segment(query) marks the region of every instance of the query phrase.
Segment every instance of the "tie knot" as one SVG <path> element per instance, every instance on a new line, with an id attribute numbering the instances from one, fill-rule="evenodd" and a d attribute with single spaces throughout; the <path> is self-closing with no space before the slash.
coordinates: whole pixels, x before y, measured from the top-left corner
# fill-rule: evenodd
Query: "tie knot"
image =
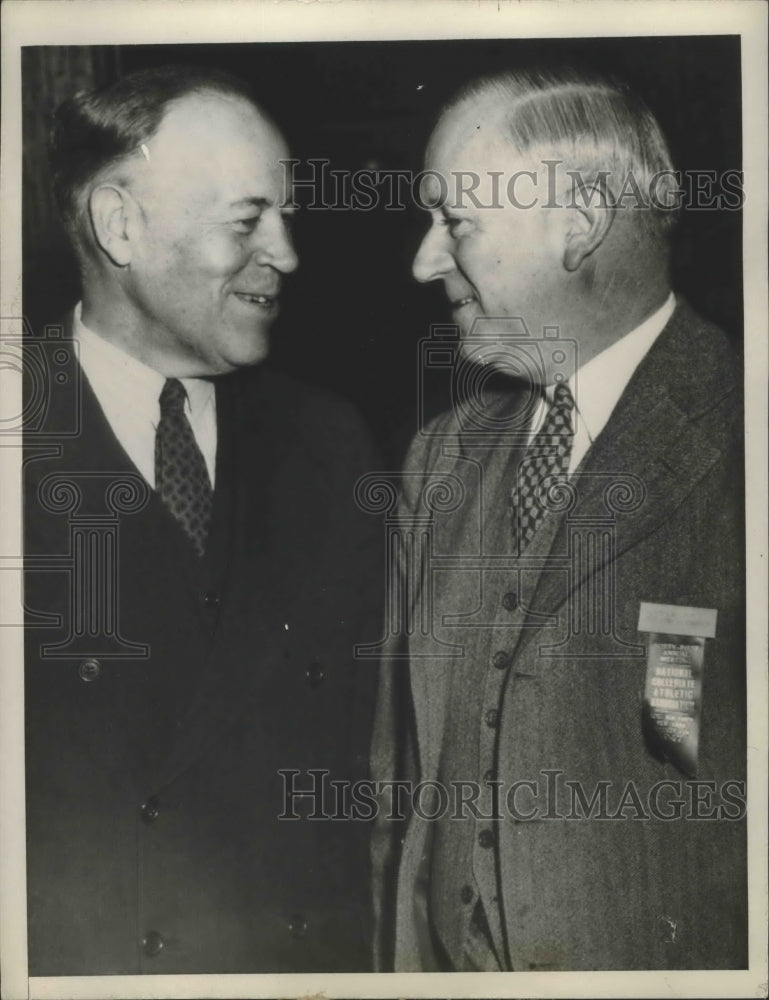
<path id="1" fill-rule="evenodd" d="M 566 411 L 571 412 L 575 406 L 573 395 L 567 382 L 560 382 L 554 387 L 553 406 Z"/>
<path id="2" fill-rule="evenodd" d="M 159 398 L 161 417 L 167 415 L 173 415 L 183 413 L 185 402 L 187 398 L 187 394 L 185 389 L 180 380 L 175 378 L 168 378 L 164 385 Z"/>

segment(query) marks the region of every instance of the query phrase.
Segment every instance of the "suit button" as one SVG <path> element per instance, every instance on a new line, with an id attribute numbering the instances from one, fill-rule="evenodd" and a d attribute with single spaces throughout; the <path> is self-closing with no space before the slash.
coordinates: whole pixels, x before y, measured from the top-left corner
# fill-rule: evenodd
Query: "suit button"
<path id="1" fill-rule="evenodd" d="M 159 801 L 157 797 L 151 796 L 141 807 L 141 817 L 144 822 L 149 824 L 155 821 L 159 814 Z"/>
<path id="2" fill-rule="evenodd" d="M 90 682 L 98 678 L 101 672 L 101 664 L 99 660 L 94 658 L 86 658 L 79 664 L 78 671 L 80 678 L 85 682 Z"/>
<path id="3" fill-rule="evenodd" d="M 164 942 L 162 937 L 157 931 L 148 931 L 145 935 L 142 941 L 142 948 L 145 954 L 149 957 L 155 957 L 160 954 L 164 946 Z"/>
<path id="4" fill-rule="evenodd" d="M 507 651 L 497 651 L 492 658 L 492 663 L 494 667 L 500 670 L 504 670 L 510 665 L 511 657 Z"/>
<path id="5" fill-rule="evenodd" d="M 488 783 L 496 780 L 496 773 L 494 769 L 489 769 L 484 773 L 483 778 L 483 783 Z"/>
<path id="6" fill-rule="evenodd" d="M 296 937 L 303 937 L 307 931 L 308 923 L 305 917 L 300 914 L 294 914 L 289 919 L 288 926 L 291 933 Z"/>
<path id="7" fill-rule="evenodd" d="M 468 904 L 473 901 L 474 896 L 474 892 L 471 886 L 466 885 L 461 888 L 460 896 L 462 903 Z"/>
<path id="8" fill-rule="evenodd" d="M 488 829 L 483 829 L 478 836 L 478 842 L 481 847 L 485 849 L 491 848 L 494 845 L 495 839 L 494 833 Z"/>
<path id="9" fill-rule="evenodd" d="M 319 662 L 314 662 L 309 665 L 306 672 L 306 676 L 312 688 L 318 687 L 324 678 L 324 671 L 322 666 Z"/>
<path id="10" fill-rule="evenodd" d="M 221 605 L 221 600 L 218 594 L 211 592 L 204 594 L 203 601 L 206 608 L 212 609 L 216 609 Z"/>
<path id="11" fill-rule="evenodd" d="M 517 593 L 512 591 L 504 594 L 501 601 L 502 605 L 506 610 L 511 612 L 516 610 L 518 606 L 518 597 Z"/>
<path id="12" fill-rule="evenodd" d="M 496 728 L 498 721 L 498 713 L 497 709 L 489 709 L 485 714 L 484 718 L 486 725 L 490 728 Z"/>

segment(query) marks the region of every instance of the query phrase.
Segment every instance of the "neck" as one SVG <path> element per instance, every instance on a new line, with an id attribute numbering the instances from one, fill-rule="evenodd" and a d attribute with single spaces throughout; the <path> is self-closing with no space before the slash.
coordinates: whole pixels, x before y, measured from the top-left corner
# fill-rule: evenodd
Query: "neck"
<path id="1" fill-rule="evenodd" d="M 82 319 L 84 324 L 103 338 L 139 360 L 146 361 L 136 336 L 135 323 L 132 312 L 121 288 L 116 285 L 106 288 L 103 284 L 86 280 L 84 284 L 82 299 Z"/>
<path id="2" fill-rule="evenodd" d="M 146 322 L 139 322 L 135 307 L 119 284 L 113 280 L 102 281 L 84 280 L 82 302 L 82 322 L 90 329 L 125 353 L 162 374 L 167 374 L 168 361 L 159 345 L 155 345 L 147 334 Z"/>
<path id="3" fill-rule="evenodd" d="M 630 287 L 625 288 L 628 294 L 622 294 L 622 289 L 617 289 L 619 294 L 611 302 L 605 296 L 598 309 L 598 322 L 602 330 L 605 346 L 609 346 L 629 333 L 645 321 L 665 303 L 671 291 L 670 285 L 666 278 L 652 284 L 645 284 L 643 288 L 639 288 L 632 281 Z"/>
<path id="4" fill-rule="evenodd" d="M 580 269 L 577 287 L 573 289 L 569 319 L 562 329 L 570 329 L 568 336 L 577 342 L 579 353 L 578 364 L 582 365 L 621 339 L 645 321 L 665 303 L 671 291 L 667 258 L 641 252 L 638 246 L 635 251 L 612 257 L 596 255 L 588 269 Z"/>

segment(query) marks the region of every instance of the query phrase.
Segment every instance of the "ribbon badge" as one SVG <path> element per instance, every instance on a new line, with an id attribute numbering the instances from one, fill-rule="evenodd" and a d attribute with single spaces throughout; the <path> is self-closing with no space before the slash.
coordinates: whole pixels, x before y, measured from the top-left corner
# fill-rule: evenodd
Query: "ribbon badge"
<path id="1" fill-rule="evenodd" d="M 651 748 L 658 756 L 673 763 L 680 771 L 696 778 L 702 697 L 702 679 L 706 638 L 715 638 L 717 610 L 641 602 L 637 629 L 648 634 L 648 653 L 643 708 L 644 729 Z"/>

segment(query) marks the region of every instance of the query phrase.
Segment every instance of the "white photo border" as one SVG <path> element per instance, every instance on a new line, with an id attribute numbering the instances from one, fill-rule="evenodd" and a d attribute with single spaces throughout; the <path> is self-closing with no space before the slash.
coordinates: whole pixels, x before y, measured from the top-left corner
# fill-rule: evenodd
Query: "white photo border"
<path id="1" fill-rule="evenodd" d="M 3 998 L 19 998 L 248 997 L 602 997 L 740 997 L 767 995 L 767 570 L 767 204 L 767 6 L 760 0 L 626 0 L 621 5 L 609 0 L 479 0 L 478 4 L 459 0 L 315 0 L 140 0 L 7 0 L 2 5 L 2 259 L 0 263 L 0 319 L 21 317 L 21 48 L 26 45 L 89 45 L 494 38 L 568 38 L 670 35 L 741 35 L 743 85 L 744 213 L 743 258 L 745 318 L 745 376 L 748 486 L 746 497 L 748 588 L 748 776 L 750 885 L 749 970 L 716 972 L 484 973 L 145 976 L 28 978 L 26 955 L 23 686 L 22 628 L 0 628 L 0 952 Z M 20 449 L 4 442 L 0 452 L 3 515 L 0 524 L 0 620 L 17 619 L 22 608 L 20 560 L 2 555 L 21 551 Z M 20 373 L 0 369 L 1 413 L 20 413 Z"/>

